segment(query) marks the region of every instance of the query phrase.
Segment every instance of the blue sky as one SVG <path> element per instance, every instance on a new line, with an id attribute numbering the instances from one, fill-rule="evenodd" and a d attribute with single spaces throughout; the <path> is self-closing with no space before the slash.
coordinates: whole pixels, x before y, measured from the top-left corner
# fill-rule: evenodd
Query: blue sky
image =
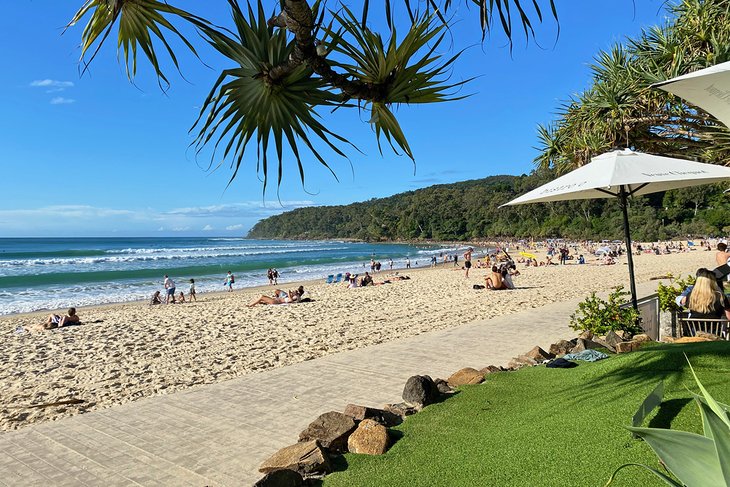
<path id="1" fill-rule="evenodd" d="M 356 144 L 364 153 L 350 152 L 349 162 L 329 153 L 327 159 L 339 178 L 339 183 L 311 157 L 305 155 L 306 188 L 302 188 L 293 159 L 285 162 L 285 177 L 278 195 L 274 183 L 263 197 L 252 153 L 234 182 L 226 188 L 231 173 L 226 164 L 217 171 L 206 171 L 208 158 L 196 159 L 188 147 L 192 139 L 188 131 L 219 71 L 230 66 L 205 47 L 200 53 L 213 70 L 188 55 L 181 55 L 183 79 L 166 63 L 172 86 L 165 94 L 158 87 L 148 65 L 141 59 L 134 85 L 128 81 L 112 44 L 105 45 L 85 75 L 79 74 L 81 24 L 62 35 L 64 25 L 83 1 L 25 0 L 4 5 L 4 28 L 0 30 L 0 54 L 5 66 L 0 72 L 0 100 L 4 109 L 0 122 L 3 197 L 0 201 L 0 236 L 243 235 L 258 219 L 300 206 L 346 204 L 437 184 L 502 174 L 522 174 L 532 170 L 537 124 L 549 122 L 562 101 L 589 84 L 589 64 L 596 52 L 663 20 L 661 0 L 597 2 L 557 1 L 561 32 L 555 45 L 555 23 L 549 20 L 538 32 L 538 44 L 517 39 L 511 53 L 503 37 L 496 35 L 481 46 L 476 9 L 461 6 L 455 15 L 454 46 L 472 46 L 457 62 L 453 75 L 456 80 L 477 76 L 463 91 L 474 94 L 466 100 L 443 104 L 399 107 L 396 112 L 416 158 L 416 169 L 408 158 L 385 151 L 381 157 L 366 116 L 355 111 L 322 112 L 324 122 Z M 225 0 L 181 0 L 172 3 L 230 26 Z M 362 2 L 349 3 L 359 12 Z"/>

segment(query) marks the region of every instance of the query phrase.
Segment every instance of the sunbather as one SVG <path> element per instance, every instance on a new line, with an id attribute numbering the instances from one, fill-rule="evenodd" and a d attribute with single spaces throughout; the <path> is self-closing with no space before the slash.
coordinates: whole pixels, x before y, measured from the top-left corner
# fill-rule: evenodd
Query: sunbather
<path id="1" fill-rule="evenodd" d="M 275 295 L 274 297 L 263 295 L 258 298 L 247 305 L 248 307 L 252 307 L 258 304 L 264 304 L 269 305 L 293 303 L 299 301 L 304 292 L 304 287 L 300 286 L 297 290 L 290 291 L 287 293 L 281 290 L 275 290 Z"/>
<path id="2" fill-rule="evenodd" d="M 63 316 L 55 314 L 51 314 L 48 318 L 46 323 L 42 326 L 46 329 L 52 329 L 79 323 L 80 321 L 75 308 L 72 307 L 68 309 L 67 314 Z"/>

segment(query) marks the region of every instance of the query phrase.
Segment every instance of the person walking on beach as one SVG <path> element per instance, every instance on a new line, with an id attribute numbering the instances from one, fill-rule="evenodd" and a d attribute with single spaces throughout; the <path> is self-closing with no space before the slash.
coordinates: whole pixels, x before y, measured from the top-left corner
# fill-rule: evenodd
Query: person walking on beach
<path id="1" fill-rule="evenodd" d="M 273 275 L 274 285 L 277 285 L 278 283 L 279 273 L 277 269 L 275 267 L 273 270 Z"/>
<path id="2" fill-rule="evenodd" d="M 269 268 L 267 272 L 267 276 L 269 281 L 269 284 L 272 285 L 274 284 L 273 269 L 271 268 Z"/>
<path id="3" fill-rule="evenodd" d="M 175 301 L 175 293 L 176 287 L 174 281 L 170 279 L 168 275 L 165 275 L 163 284 L 166 291 L 166 297 L 165 304 L 169 304 L 171 298 L 174 305 Z"/>
<path id="4" fill-rule="evenodd" d="M 454 254 L 453 257 L 454 267 L 458 267 L 458 254 Z"/>
<path id="5" fill-rule="evenodd" d="M 410 269 L 411 267 L 411 265 L 409 257 L 407 257 L 406 260 L 406 269 Z"/>
<path id="6" fill-rule="evenodd" d="M 225 282 L 224 283 L 228 288 L 228 292 L 232 292 L 233 291 L 232 286 L 235 282 L 235 278 L 231 271 L 228 271 Z"/>
<path id="7" fill-rule="evenodd" d="M 195 284 L 195 280 L 191 278 L 189 282 L 190 282 L 189 294 L 188 301 L 192 302 L 193 301 L 197 301 L 196 294 Z"/>
<path id="8" fill-rule="evenodd" d="M 389 268 L 392 272 L 393 267 L 393 263 L 394 265 L 392 258 L 389 258 Z"/>
<path id="9" fill-rule="evenodd" d="M 472 266 L 471 261 L 473 250 L 474 249 L 470 247 L 464 254 L 464 258 L 465 262 L 464 264 L 465 270 L 465 277 L 468 278 L 469 276 L 469 271 L 471 267 Z"/>

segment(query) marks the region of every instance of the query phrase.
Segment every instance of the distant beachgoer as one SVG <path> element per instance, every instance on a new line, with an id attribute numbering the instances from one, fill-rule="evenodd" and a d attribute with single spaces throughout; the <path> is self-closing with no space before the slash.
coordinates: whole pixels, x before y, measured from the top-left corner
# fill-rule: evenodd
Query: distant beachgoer
<path id="1" fill-rule="evenodd" d="M 492 268 L 491 275 L 485 278 L 485 284 L 488 289 L 497 290 L 507 289 L 503 281 L 503 276 L 495 264 Z"/>
<path id="2" fill-rule="evenodd" d="M 362 279 L 361 277 L 360 286 L 364 287 L 373 284 L 373 280 L 371 275 L 367 272 L 366 272 L 364 277 Z"/>
<path id="3" fill-rule="evenodd" d="M 166 290 L 166 297 L 165 304 L 169 304 L 170 299 L 172 299 L 172 302 L 175 303 L 175 293 L 176 287 L 174 281 L 170 279 L 168 275 L 164 275 L 164 287 Z"/>
<path id="4" fill-rule="evenodd" d="M 233 291 L 232 286 L 235 282 L 235 277 L 230 270 L 229 272 L 228 270 L 224 283 L 224 285 L 228 287 L 228 292 L 232 292 Z"/>
<path id="5" fill-rule="evenodd" d="M 411 267 L 411 263 L 409 257 L 407 257 L 406 260 L 406 269 L 410 269 Z"/>
<path id="6" fill-rule="evenodd" d="M 279 273 L 277 269 L 275 267 L 273 270 L 273 280 L 274 280 L 273 284 L 276 285 L 278 284 Z"/>
<path id="7" fill-rule="evenodd" d="M 76 309 L 72 307 L 67 310 L 67 314 L 63 316 L 55 314 L 51 314 L 48 318 L 46 322 L 43 326 L 44 329 L 52 329 L 79 323 L 80 319 L 76 313 Z"/>
<path id="8" fill-rule="evenodd" d="M 585 259 L 583 255 L 581 253 L 578 258 L 577 264 L 585 264 Z"/>
<path id="9" fill-rule="evenodd" d="M 458 267 L 458 254 L 454 254 L 453 257 L 454 267 Z"/>
<path id="10" fill-rule="evenodd" d="M 389 260 L 389 269 L 392 270 L 393 268 L 394 263 L 391 257 Z"/>
<path id="11" fill-rule="evenodd" d="M 375 271 L 379 273 L 381 269 L 381 263 L 380 261 L 376 261 Z"/>
<path id="12" fill-rule="evenodd" d="M 188 301 L 197 301 L 196 294 L 195 284 L 195 280 L 191 278 L 189 282 L 190 282 Z"/>
<path id="13" fill-rule="evenodd" d="M 152 297 L 150 303 L 150 305 L 155 305 L 162 304 L 162 301 L 160 297 L 160 291 L 158 290 L 157 292 L 156 290 Z"/>
<path id="14" fill-rule="evenodd" d="M 299 301 L 305 291 L 303 286 L 299 286 L 297 290 L 290 291 L 286 293 L 280 290 L 276 290 L 276 295 L 273 297 L 262 295 L 257 299 L 248 304 L 247 307 L 252 307 L 259 304 L 271 305 L 278 304 L 284 304 L 293 303 Z"/>
<path id="15" fill-rule="evenodd" d="M 469 276 L 469 271 L 472 265 L 471 260 L 472 258 L 473 248 L 470 247 L 464 254 L 465 264 L 464 262 L 465 273 L 465 277 L 468 278 Z"/>
<path id="16" fill-rule="evenodd" d="M 269 284 L 272 285 L 274 284 L 273 269 L 271 268 L 269 268 L 267 272 L 267 277 L 269 281 Z"/>
<path id="17" fill-rule="evenodd" d="M 185 297 L 183 291 L 180 291 L 179 295 L 178 296 L 178 302 L 181 303 L 185 303 Z"/>

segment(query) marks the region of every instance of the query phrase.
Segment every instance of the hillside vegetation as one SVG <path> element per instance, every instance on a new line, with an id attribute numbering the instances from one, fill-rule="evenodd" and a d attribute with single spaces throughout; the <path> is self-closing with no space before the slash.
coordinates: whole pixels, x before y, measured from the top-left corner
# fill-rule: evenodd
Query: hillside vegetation
<path id="1" fill-rule="evenodd" d="M 554 178 L 553 170 L 537 170 L 530 175 L 516 176 L 494 176 L 483 179 L 440 185 L 348 205 L 301 208 L 262 220 L 253 227 L 248 238 L 309 239 L 348 238 L 372 241 L 389 240 L 457 240 L 490 239 L 508 237 L 531 238 L 561 237 L 579 239 L 613 239 L 622 237 L 621 212 L 614 200 L 589 200 L 528 205 L 500 208 L 502 204 Z M 633 238 L 648 241 L 678 237 L 711 235 L 730 232 L 730 199 L 723 193 L 724 185 L 712 185 L 666 192 L 635 198 L 631 201 L 630 215 Z"/>

